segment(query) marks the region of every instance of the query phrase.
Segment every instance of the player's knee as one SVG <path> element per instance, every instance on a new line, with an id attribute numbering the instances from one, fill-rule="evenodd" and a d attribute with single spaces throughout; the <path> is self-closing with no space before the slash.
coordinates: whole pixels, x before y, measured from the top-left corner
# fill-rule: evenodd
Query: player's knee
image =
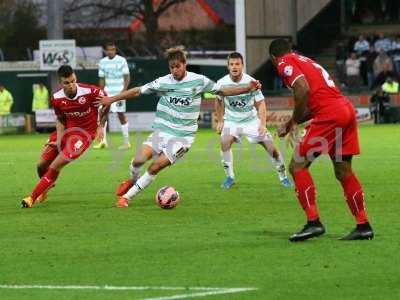
<path id="1" fill-rule="evenodd" d="M 345 168 L 337 167 L 335 167 L 334 172 L 335 172 L 335 176 L 337 180 L 341 181 L 347 176 L 351 173 L 350 171 Z"/>
<path id="2" fill-rule="evenodd" d="M 272 154 L 272 157 L 275 159 L 279 159 L 280 156 L 278 150 L 276 148 L 272 148 L 272 152 L 271 150 Z"/>
<path id="3" fill-rule="evenodd" d="M 295 164 L 292 162 L 291 161 L 288 167 L 289 172 L 292 176 L 293 178 L 295 171 Z"/>
<path id="4" fill-rule="evenodd" d="M 292 176 L 293 178 L 294 176 L 294 174 L 299 171 L 303 169 L 306 169 L 307 167 L 307 166 L 300 164 L 298 164 L 292 160 L 289 164 L 288 168 L 289 172 Z"/>
<path id="5" fill-rule="evenodd" d="M 232 145 L 233 141 L 232 141 L 227 138 L 223 138 L 222 140 L 221 138 L 221 151 L 225 152 L 230 150 Z"/>
<path id="6" fill-rule="evenodd" d="M 37 172 L 39 177 L 41 178 L 47 171 L 48 167 L 48 163 L 46 162 L 39 162 L 36 167 L 37 167 Z"/>
<path id="7" fill-rule="evenodd" d="M 137 168 L 141 167 L 144 163 L 144 161 L 139 159 L 136 159 L 132 161 L 131 164 L 132 167 Z"/>
<path id="8" fill-rule="evenodd" d="M 230 150 L 230 146 L 225 144 L 221 144 L 221 151 L 224 152 L 229 151 Z"/>
<path id="9" fill-rule="evenodd" d="M 162 168 L 161 164 L 157 163 L 153 163 L 149 166 L 148 171 L 148 172 L 150 175 L 154 175 L 158 174 L 158 173 Z"/>

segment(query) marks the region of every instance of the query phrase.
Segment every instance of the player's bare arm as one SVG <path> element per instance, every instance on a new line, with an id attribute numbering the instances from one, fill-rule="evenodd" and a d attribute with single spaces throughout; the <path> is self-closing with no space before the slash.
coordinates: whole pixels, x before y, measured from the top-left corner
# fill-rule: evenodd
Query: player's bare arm
<path id="1" fill-rule="evenodd" d="M 243 94 L 256 91 L 260 89 L 261 89 L 262 86 L 260 82 L 258 80 L 256 81 L 251 81 L 247 86 L 237 87 L 224 87 L 217 91 L 217 94 L 221 96 L 231 96 Z"/>
<path id="2" fill-rule="evenodd" d="M 110 108 L 109 106 L 103 106 L 100 108 L 99 115 L 99 126 L 104 127 L 108 117 L 108 115 Z"/>
<path id="3" fill-rule="evenodd" d="M 104 77 L 100 77 L 99 79 L 99 83 L 98 85 L 100 89 L 104 90 L 105 86 L 105 79 Z"/>
<path id="4" fill-rule="evenodd" d="M 215 101 L 215 109 L 217 125 L 216 126 L 217 133 L 221 133 L 224 123 L 223 119 L 224 115 L 224 102 L 217 99 Z"/>
<path id="5" fill-rule="evenodd" d="M 304 119 L 307 113 L 307 106 L 309 99 L 309 91 L 310 89 L 308 84 L 305 78 L 301 77 L 296 80 L 296 81 L 293 86 L 294 93 L 294 97 L 295 105 L 292 117 L 294 123 L 299 124 L 304 122 Z"/>
<path id="6" fill-rule="evenodd" d="M 96 97 L 100 102 L 102 105 L 110 105 L 115 102 L 125 99 L 129 100 L 129 99 L 138 97 L 141 93 L 140 91 L 140 87 L 135 87 L 128 90 L 124 91 L 117 95 L 111 97 L 103 96 Z"/>
<path id="7" fill-rule="evenodd" d="M 61 145 L 61 141 L 64 134 L 65 128 L 65 119 L 63 118 L 57 117 L 56 122 L 56 126 L 57 138 L 56 145 Z"/>
<path id="8" fill-rule="evenodd" d="M 126 75 L 123 75 L 124 82 L 124 86 L 122 91 L 124 91 L 128 90 L 128 88 L 130 81 L 130 75 L 128 74 L 124 74 Z"/>
<path id="9" fill-rule="evenodd" d="M 260 121 L 260 125 L 258 130 L 260 135 L 265 135 L 266 131 L 266 109 L 265 98 L 263 101 L 259 101 L 254 104 L 258 113 L 258 116 Z"/>
<path id="10" fill-rule="evenodd" d="M 278 130 L 279 137 L 283 137 L 287 135 L 291 130 L 294 125 L 303 123 L 307 119 L 308 115 L 307 110 L 307 106 L 309 98 L 309 92 L 310 88 L 305 78 L 300 76 L 294 83 L 293 85 L 294 103 L 295 101 L 293 113 L 291 118 L 283 127 Z"/>
<path id="11" fill-rule="evenodd" d="M 104 137 L 104 128 L 108 118 L 108 114 L 110 109 L 110 106 L 101 106 L 99 110 L 99 115 L 97 132 L 96 135 L 97 139 L 102 140 Z"/>

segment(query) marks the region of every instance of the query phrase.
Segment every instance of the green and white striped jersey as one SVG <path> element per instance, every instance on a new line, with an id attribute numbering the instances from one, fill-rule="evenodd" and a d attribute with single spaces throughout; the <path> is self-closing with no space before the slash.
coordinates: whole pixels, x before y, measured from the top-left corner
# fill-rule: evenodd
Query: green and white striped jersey
<path id="1" fill-rule="evenodd" d="M 254 105 L 255 102 L 263 101 L 264 97 L 261 91 L 257 90 L 258 91 L 238 95 L 234 96 L 218 96 L 218 101 L 224 101 L 225 110 L 224 111 L 224 120 L 239 123 L 249 122 L 255 120 L 257 117 L 257 111 Z M 233 82 L 229 74 L 218 80 L 217 85 L 222 88 L 225 87 L 232 87 L 247 86 L 251 81 L 256 80 L 244 72 L 241 79 L 239 82 Z"/>
<path id="2" fill-rule="evenodd" d="M 153 129 L 158 129 L 164 132 L 177 136 L 193 136 L 198 128 L 197 120 L 199 116 L 202 92 L 217 92 L 219 88 L 216 83 L 203 75 L 187 72 L 186 76 L 180 81 L 175 80 L 171 74 L 159 78 L 141 87 L 141 94 L 147 94 L 156 93 L 160 98 L 157 106 L 156 115 L 153 125 Z"/>
<path id="3" fill-rule="evenodd" d="M 129 75 L 129 70 L 127 62 L 125 58 L 121 56 L 117 55 L 111 59 L 107 56 L 100 60 L 99 65 L 98 75 L 100 78 L 104 78 L 105 82 L 105 91 L 109 94 L 107 95 L 113 96 L 119 94 L 123 90 L 124 84 L 124 75 Z"/>

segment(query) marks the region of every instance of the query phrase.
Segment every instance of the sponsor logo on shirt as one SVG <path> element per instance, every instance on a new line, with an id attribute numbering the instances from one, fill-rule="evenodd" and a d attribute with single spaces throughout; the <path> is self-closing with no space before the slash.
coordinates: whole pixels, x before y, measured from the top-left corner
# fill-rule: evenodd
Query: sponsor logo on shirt
<path id="1" fill-rule="evenodd" d="M 239 99 L 241 100 L 235 100 L 229 101 L 230 106 L 237 108 L 244 108 L 246 105 L 246 101 L 243 99 Z"/>
<path id="2" fill-rule="evenodd" d="M 88 110 L 87 110 L 83 112 L 67 112 L 64 114 L 68 117 L 81 118 L 86 116 L 91 112 L 91 108 L 89 106 Z"/>
<path id="3" fill-rule="evenodd" d="M 176 97 L 169 97 L 169 102 L 172 104 L 179 106 L 189 106 L 191 102 L 191 98 L 187 97 L 186 98 Z"/>
<path id="4" fill-rule="evenodd" d="M 288 77 L 292 75 L 293 73 L 293 67 L 290 65 L 289 65 L 284 68 L 284 72 L 285 76 L 289 76 Z"/>

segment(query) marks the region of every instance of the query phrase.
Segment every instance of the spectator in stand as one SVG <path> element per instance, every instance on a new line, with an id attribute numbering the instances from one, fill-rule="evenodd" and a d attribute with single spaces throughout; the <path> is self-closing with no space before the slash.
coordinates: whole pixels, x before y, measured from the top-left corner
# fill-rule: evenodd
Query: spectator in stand
<path id="1" fill-rule="evenodd" d="M 383 70 L 385 65 L 391 72 L 393 70 L 393 66 L 392 62 L 390 58 L 387 54 L 383 49 L 379 49 L 375 47 L 378 52 L 379 53 L 374 62 L 373 68 L 375 77 L 377 77 L 379 73 L 381 73 Z"/>
<path id="2" fill-rule="evenodd" d="M 369 42 L 367 41 L 363 35 L 360 35 L 358 41 L 355 42 L 353 49 L 359 56 L 364 55 L 369 50 L 370 46 Z"/>
<path id="3" fill-rule="evenodd" d="M 400 36 L 397 36 L 395 40 L 393 41 L 391 50 L 389 53 L 393 60 L 394 68 L 397 73 L 400 73 Z"/>
<path id="4" fill-rule="evenodd" d="M 42 83 L 38 83 L 40 84 L 34 84 L 33 87 L 33 94 L 32 107 L 32 111 L 35 112 L 38 110 L 48 109 L 49 107 L 49 101 L 48 103 L 49 98 L 49 94 L 48 90 L 44 84 Z"/>
<path id="5" fill-rule="evenodd" d="M 359 88 L 360 86 L 360 64 L 361 64 L 360 60 L 355 52 L 351 52 L 350 56 L 346 61 L 346 66 L 347 86 L 350 88 Z"/>
<path id="6" fill-rule="evenodd" d="M 359 38 L 354 44 L 353 50 L 355 51 L 360 59 L 361 66 L 360 67 L 360 74 L 364 85 L 367 85 L 368 81 L 367 80 L 367 71 L 366 60 L 366 56 L 370 47 L 370 43 L 365 39 L 364 35 L 360 35 Z"/>
<path id="7" fill-rule="evenodd" d="M 376 76 L 375 81 L 373 87 L 374 88 L 382 86 L 386 81 L 388 77 L 392 77 L 394 79 L 392 80 L 398 81 L 398 77 L 396 73 L 393 70 L 393 68 L 391 64 L 387 63 L 383 65 L 383 70 Z"/>
<path id="8" fill-rule="evenodd" d="M 374 45 L 377 51 L 383 50 L 383 51 L 387 52 L 391 50 L 392 45 L 392 41 L 388 38 L 382 33 L 380 33 L 379 36 L 380 37 L 376 40 Z"/>
<path id="9" fill-rule="evenodd" d="M 13 97 L 11 93 L 6 89 L 4 85 L 0 83 L 0 116 L 3 115 L 8 115 L 11 113 L 11 109 L 13 104 Z"/>
<path id="10" fill-rule="evenodd" d="M 389 94 L 397 94 L 399 91 L 399 83 L 390 76 L 389 75 L 386 79 L 385 83 L 381 86 L 383 92 Z"/>
<path id="11" fill-rule="evenodd" d="M 344 83 L 346 79 L 345 67 L 345 63 L 347 58 L 347 49 L 343 43 L 344 42 L 340 42 L 337 44 L 336 51 L 336 69 L 337 77 L 340 83 Z"/>
<path id="12" fill-rule="evenodd" d="M 371 89 L 372 89 L 375 79 L 374 68 L 374 64 L 376 57 L 377 59 L 378 54 L 375 50 L 375 48 L 372 44 L 367 54 L 366 55 L 366 64 L 367 80 L 368 88 Z"/>

